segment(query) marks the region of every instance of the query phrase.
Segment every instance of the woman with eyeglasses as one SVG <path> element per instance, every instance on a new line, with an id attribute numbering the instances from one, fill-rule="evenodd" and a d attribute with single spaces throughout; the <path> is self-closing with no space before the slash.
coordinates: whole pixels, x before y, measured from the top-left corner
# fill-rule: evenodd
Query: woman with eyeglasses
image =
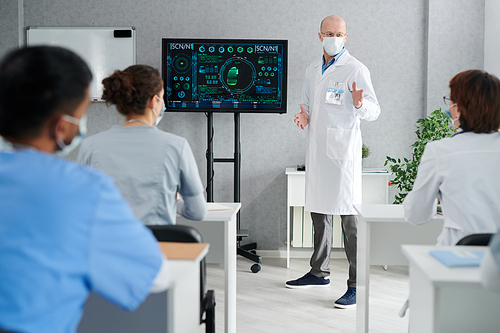
<path id="1" fill-rule="evenodd" d="M 425 224 L 436 212 L 437 196 L 440 200 L 444 219 L 443 229 L 438 238 L 438 245 L 454 245 L 462 238 L 473 233 L 495 233 L 500 230 L 500 178 L 498 174 L 500 167 L 500 82 L 498 78 L 481 70 L 468 70 L 455 75 L 450 82 L 450 96 L 444 98 L 449 107 L 448 111 L 454 126 L 460 129 L 451 137 L 428 143 L 422 156 L 413 189 L 407 196 L 403 204 L 407 221 L 415 225 Z"/>
<path id="2" fill-rule="evenodd" d="M 165 108 L 163 100 L 163 82 L 157 69 L 146 65 L 133 65 L 122 71 L 118 70 L 103 80 L 104 89 L 103 98 L 107 104 L 114 104 L 118 112 L 125 116 L 125 125 L 115 125 L 108 130 L 89 137 L 83 141 L 78 158 L 79 162 L 90 165 L 103 171 L 114 179 L 123 196 L 129 203 L 137 218 L 147 225 L 175 224 L 177 212 L 189 219 L 202 220 L 206 214 L 206 203 L 203 187 L 192 151 L 186 139 L 176 135 L 159 130 L 156 125 L 163 115 Z M 181 198 L 177 199 L 179 193 Z"/>

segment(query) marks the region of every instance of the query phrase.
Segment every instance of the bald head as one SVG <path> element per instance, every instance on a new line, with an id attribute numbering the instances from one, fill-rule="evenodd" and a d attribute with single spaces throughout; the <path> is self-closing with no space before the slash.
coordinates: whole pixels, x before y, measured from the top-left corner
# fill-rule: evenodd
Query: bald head
<path id="1" fill-rule="evenodd" d="M 336 15 L 331 15 L 326 17 L 322 20 L 322 21 L 320 25 L 320 31 L 323 31 L 323 25 L 326 23 L 334 24 L 336 26 L 340 28 L 345 32 L 346 30 L 346 24 L 345 22 L 340 16 Z"/>

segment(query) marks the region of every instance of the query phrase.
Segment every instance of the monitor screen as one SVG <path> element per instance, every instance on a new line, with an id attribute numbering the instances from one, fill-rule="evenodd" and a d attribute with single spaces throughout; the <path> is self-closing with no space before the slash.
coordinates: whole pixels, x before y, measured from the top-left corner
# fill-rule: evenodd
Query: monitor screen
<path id="1" fill-rule="evenodd" d="M 285 113 L 287 104 L 287 54 L 288 44 L 286 40 L 228 39 L 197 39 L 163 38 L 162 43 L 162 75 L 164 83 L 166 111 L 213 112 Z"/>

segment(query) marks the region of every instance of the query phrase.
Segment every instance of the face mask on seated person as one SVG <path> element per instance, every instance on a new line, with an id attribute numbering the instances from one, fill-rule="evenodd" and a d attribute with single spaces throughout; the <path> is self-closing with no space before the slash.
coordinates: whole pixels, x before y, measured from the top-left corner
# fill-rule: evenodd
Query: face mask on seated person
<path id="1" fill-rule="evenodd" d="M 166 109 L 166 107 L 164 101 L 157 96 L 155 96 L 158 100 L 162 102 L 162 107 L 159 117 L 153 107 L 152 109 L 153 111 L 156 116 L 156 126 L 160 122 L 163 116 Z"/>
<path id="2" fill-rule="evenodd" d="M 70 144 L 66 145 L 62 140 L 58 139 L 57 144 L 60 150 L 56 152 L 56 155 L 61 156 L 66 156 L 79 145 L 87 133 L 87 114 L 84 114 L 81 119 L 76 118 L 69 115 L 64 115 L 63 118 L 65 121 L 70 122 L 79 126 L 79 132 L 72 140 Z"/>
<path id="3" fill-rule="evenodd" d="M 444 111 L 450 119 L 451 121 L 451 126 L 455 128 L 457 128 L 459 127 L 455 125 L 455 120 L 456 122 L 459 118 L 459 114 L 455 119 L 453 119 L 451 114 L 449 110 L 450 109 L 448 109 L 444 110 Z"/>

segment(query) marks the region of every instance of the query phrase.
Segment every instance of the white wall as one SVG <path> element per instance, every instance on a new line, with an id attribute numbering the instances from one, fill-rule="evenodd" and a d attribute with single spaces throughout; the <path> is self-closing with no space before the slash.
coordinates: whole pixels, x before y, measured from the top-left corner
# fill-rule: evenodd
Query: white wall
<path id="1" fill-rule="evenodd" d="M 427 55 L 428 63 L 427 74 L 427 100 L 426 115 L 430 114 L 433 110 L 444 107 L 442 96 L 449 94 L 449 81 L 456 74 L 467 69 L 484 69 L 484 36 L 482 32 L 484 28 L 484 0 L 429 0 L 428 29 L 428 44 Z"/>
<path id="2" fill-rule="evenodd" d="M 491 74 L 493 74 L 500 78 L 500 0 L 485 0 L 485 29 L 484 62 L 484 69 Z"/>

